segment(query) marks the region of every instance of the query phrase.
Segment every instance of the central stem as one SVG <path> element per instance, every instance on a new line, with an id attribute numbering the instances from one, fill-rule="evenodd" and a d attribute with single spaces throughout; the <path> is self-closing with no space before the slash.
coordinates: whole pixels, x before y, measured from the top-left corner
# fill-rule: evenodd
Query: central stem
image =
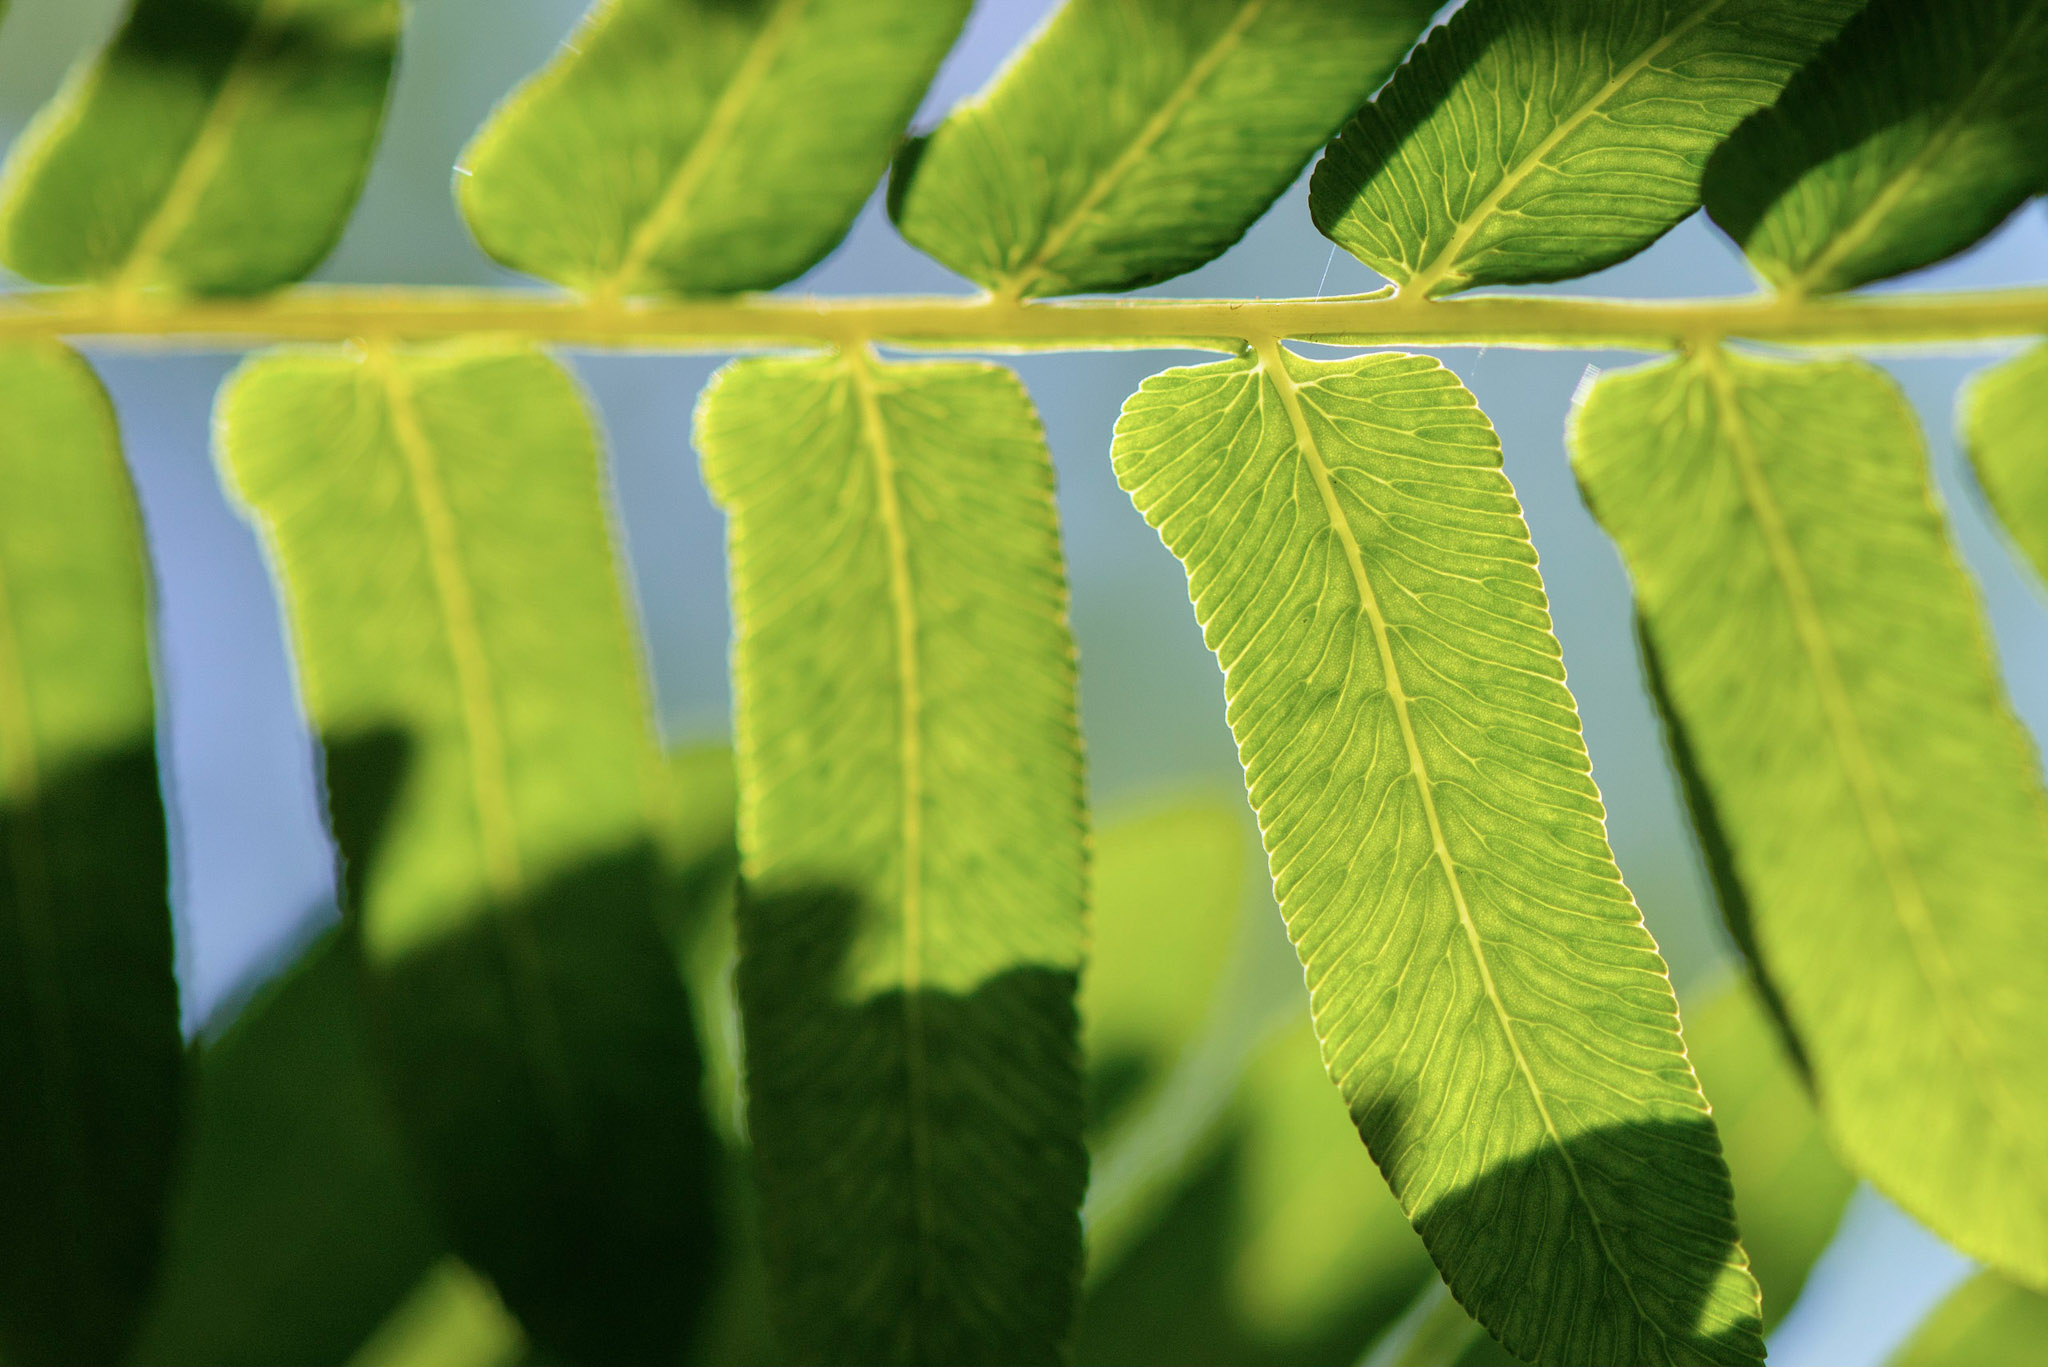
<path id="1" fill-rule="evenodd" d="M 1500 345 L 1539 348 L 1694 349 L 1726 339 L 1817 347 L 1932 346 L 2048 335 L 2048 287 L 1981 293 L 1644 301 L 1546 296 L 1478 296 L 1446 301 L 1409 297 L 1272 300 L 1088 299 L 1031 303 L 990 296 L 851 298 L 758 295 L 706 300 L 614 302 L 519 290 L 305 287 L 254 300 L 118 297 L 88 288 L 0 294 L 0 341 L 60 337 L 126 342 L 154 348 L 229 349 L 275 341 L 426 340 L 483 334 L 582 348 L 704 352 L 876 343 L 914 349 L 987 352 L 1062 350 L 1195 349 L 1234 352 L 1277 339 L 1359 346 Z"/>

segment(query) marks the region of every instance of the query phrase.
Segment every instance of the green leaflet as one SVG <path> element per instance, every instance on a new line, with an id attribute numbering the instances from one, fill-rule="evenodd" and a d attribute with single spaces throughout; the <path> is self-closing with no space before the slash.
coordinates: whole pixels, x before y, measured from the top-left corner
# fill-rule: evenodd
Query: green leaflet
<path id="1" fill-rule="evenodd" d="M 1883 375 L 1857 362 L 1791 365 L 1710 352 L 1600 380 L 1574 420 L 1575 463 L 1588 502 L 1621 546 L 1635 583 L 1645 648 L 1708 846 L 1726 851 L 1730 917 L 1777 996 L 1811 1071 L 1823 1118 L 1846 1163 L 1965 1251 L 2034 1284 L 2048 1284 L 2048 1067 L 2039 1048 L 2039 1004 L 2048 998 L 2048 925 L 2038 916 L 2038 890 L 2048 882 L 2048 815 L 2031 747 L 2002 697 L 1972 590 L 1949 548 L 1930 494 L 1911 410 Z"/>
<path id="2" fill-rule="evenodd" d="M 982 364 L 880 365 L 859 353 L 840 358 L 741 361 L 724 371 L 702 399 L 697 436 L 709 485 L 730 519 L 742 869 L 739 976 L 753 1137 L 770 1274 L 787 1343 L 800 1357 L 837 1362 L 1051 1362 L 1061 1354 L 1077 1279 L 1085 1166 L 1074 996 L 1083 940 L 1084 825 L 1071 644 L 1048 457 L 1034 411 L 1011 373 Z"/>
<path id="3" fill-rule="evenodd" d="M 306 709 L 322 737 L 330 818 L 345 865 L 345 905 L 364 960 L 376 1061 L 461 1255 L 492 1279 L 535 1338 L 568 1358 L 648 1361 L 675 1356 L 703 1292 L 710 1247 L 710 1141 L 697 1106 L 698 1061 L 687 996 L 654 915 L 662 890 L 654 812 L 661 781 L 634 642 L 615 574 L 591 423 L 567 373 L 530 349 L 475 343 L 427 351 L 289 350 L 252 359 L 224 391 L 218 424 L 224 472 L 265 533 L 281 582 Z"/>
<path id="4" fill-rule="evenodd" d="M 458 1259 L 449 1256 L 434 1265 L 350 1362 L 350 1367 L 516 1367 L 530 1359 L 524 1335 L 489 1284 Z"/>
<path id="5" fill-rule="evenodd" d="M 253 294 L 305 277 L 337 242 L 368 170 L 395 60 L 401 19 L 399 0 L 140 0 L 116 39 L 97 61 L 78 72 L 14 147 L 0 181 L 0 261 L 32 281 L 213 294 Z"/>
<path id="6" fill-rule="evenodd" d="M 1966 390 L 1961 423 L 1971 465 L 1977 480 L 1998 519 L 2039 576 L 2048 577 L 2048 346 L 2041 346 L 1979 375 Z"/>
<path id="7" fill-rule="evenodd" d="M 1837 291 L 1925 266 L 1961 251 L 1989 233 L 2026 198 L 2048 186 L 2048 103 L 2040 95 L 2048 74 L 2048 0 L 1873 0 L 1824 55 L 1788 85 L 1780 101 L 1739 128 L 1709 165 L 1704 196 L 1709 213 L 1742 247 L 1754 269 L 1773 286 L 1794 294 Z"/>
<path id="8" fill-rule="evenodd" d="M 964 22 L 970 0 L 602 0 L 561 55 L 499 108 L 463 156 L 457 183 L 462 210 L 485 251 L 510 267 L 601 295 L 708 294 L 772 288 L 800 275 L 838 244 L 873 189 L 935 70 Z"/>
<path id="9" fill-rule="evenodd" d="M 1711 1106 L 1733 1181 L 1742 1240 L 1761 1290 L 1765 1328 L 1773 1328 L 1794 1304 L 1813 1265 L 1832 1238 L 1855 1182 L 1831 1152 L 1801 1077 L 1786 1055 L 1777 1027 L 1753 988 L 1739 981 L 1722 988 L 1700 1008 L 1685 1011 L 1685 1034 L 1689 1053 Z"/>
<path id="10" fill-rule="evenodd" d="M 891 180 L 891 211 L 906 238 L 944 264 L 1001 295 L 1027 297 L 1135 288 L 1193 270 L 1231 246 L 1299 173 L 1309 157 L 1386 76 L 1437 7 L 1440 0 L 1068 0 L 1052 21 L 984 92 L 959 107 L 928 137 L 905 151 Z"/>
<path id="11" fill-rule="evenodd" d="M 1474 0 L 1429 38 L 1377 98 L 1349 123 L 1317 168 L 1309 194 L 1312 217 L 1323 232 L 1410 295 L 1439 296 L 1478 286 L 1560 280 L 1613 265 L 1646 247 L 1698 207 L 1701 174 L 1713 149 L 1748 113 L 1772 101 L 1787 79 L 1856 11 L 1857 0 Z"/>
<path id="12" fill-rule="evenodd" d="M 1979 1272 L 1954 1291 L 1907 1342 L 1887 1360 L 1887 1367 L 1981 1367 L 1995 1363 L 2002 1367 L 2048 1367 L 2048 1297 L 2011 1284 L 1991 1272 Z"/>
<path id="13" fill-rule="evenodd" d="M 0 347 L 0 684 L 0 1230 L 0 1357 L 24 1363 L 96 1362 L 118 1358 L 133 1333 L 153 1274 L 180 1113 L 181 1062 L 164 821 L 155 762 L 148 575 L 140 525 L 109 400 L 82 358 L 53 344 Z"/>
<path id="14" fill-rule="evenodd" d="M 1188 571 L 1196 612 L 1225 672 L 1228 708 L 1290 933 L 1305 964 L 1324 1058 L 1360 1131 L 1460 1300 L 1513 1351 L 1531 1359 L 1630 1363 L 1759 1360 L 1756 1289 L 1737 1245 L 1727 1176 L 1705 1105 L 1684 1057 L 1665 968 L 1614 865 L 1529 539 L 1490 425 L 1457 379 L 1429 358 L 1377 354 L 1329 364 L 1300 359 L 1269 342 L 1251 356 L 1153 377 L 1125 406 L 1112 451 L 1118 478 Z"/>
<path id="15" fill-rule="evenodd" d="M 131 1360 L 156 1367 L 270 1367 L 275 1364 L 338 1365 L 347 1361 L 442 1253 L 446 1239 L 428 1210 L 366 1050 L 357 966 L 346 942 L 332 933 L 315 942 L 281 980 L 267 988 L 222 1035 L 199 1050 L 193 1101 L 165 1244 L 163 1274 Z"/>

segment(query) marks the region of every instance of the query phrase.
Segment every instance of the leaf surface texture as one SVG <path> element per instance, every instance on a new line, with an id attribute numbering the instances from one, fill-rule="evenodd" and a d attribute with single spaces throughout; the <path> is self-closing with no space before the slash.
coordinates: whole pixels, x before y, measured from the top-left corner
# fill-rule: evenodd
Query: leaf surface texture
<path id="1" fill-rule="evenodd" d="M 0 1351 L 10 1361 L 54 1364 L 114 1360 L 126 1349 L 151 1282 L 179 1123 L 182 1064 L 164 820 L 155 758 L 148 573 L 141 528 L 109 400 L 82 358 L 53 344 L 0 347 L 0 666 L 0 1229 Z"/>
<path id="2" fill-rule="evenodd" d="M 2039 1049 L 2039 1003 L 2048 999 L 2048 943 L 2037 907 L 2048 872 L 2048 813 L 2032 748 L 2002 696 L 1975 596 L 1945 539 L 1911 410 L 1885 376 L 1858 362 L 1786 364 L 1711 352 L 1601 379 L 1573 423 L 1575 462 L 1588 503 L 1621 547 L 1634 581 L 1645 646 L 1672 733 L 1692 775 L 1696 820 L 1728 855 L 1738 936 L 1751 946 L 1810 1067 L 1823 1118 L 1847 1163 L 1965 1252 L 2038 1283 L 2048 1279 L 2048 1066 Z"/>
<path id="3" fill-rule="evenodd" d="M 712 294 L 773 288 L 803 273 L 837 244 L 882 175 L 897 141 L 966 16 L 969 0 L 608 0 L 596 8 L 560 56 L 499 108 L 464 155 L 457 185 L 463 212 L 485 250 L 505 265 L 588 292 L 613 295 Z"/>
<path id="4" fill-rule="evenodd" d="M 1350 122 L 1318 167 L 1309 194 L 1312 214 L 1321 231 L 1408 293 L 1433 297 L 1479 286 L 1553 281 L 1586 274 L 1634 255 L 1696 209 L 1707 157 L 1747 114 L 1769 103 L 1796 69 L 1857 9 L 1857 0 L 1474 0 L 1430 36 L 1378 97 Z"/>
<path id="5" fill-rule="evenodd" d="M 1196 613 L 1224 671 L 1228 712 L 1266 844 L 1282 911 L 1305 968 L 1324 1058 L 1359 1130 L 1459 1299 L 1511 1350 L 1534 1361 L 1749 1362 L 1760 1358 L 1755 1287 L 1736 1242 L 1726 1167 L 1680 1041 L 1668 976 L 1614 863 L 1530 542 L 1491 426 L 1457 378 L 1428 358 L 1383 354 L 1323 364 L 1266 344 L 1253 356 L 1155 376 L 1125 405 L 1112 450 L 1118 479 L 1187 570 Z"/>
<path id="6" fill-rule="evenodd" d="M 109 47 L 94 63 L 76 74 L 15 145 L 0 181 L 0 258 L 19 275 L 47 284 L 92 284 L 204 294 L 255 294 L 308 275 L 338 240 L 368 171 L 395 62 L 401 19 L 399 0 L 140 0 Z"/>
<path id="7" fill-rule="evenodd" d="M 1774 287 L 1797 294 L 1839 291 L 1931 264 L 1969 247 L 1997 227 L 2022 201 L 2048 186 L 2048 102 L 2041 93 L 2048 76 L 2048 0 L 1873 0 L 1823 56 L 1788 85 L 1780 102 L 1745 123 L 1714 158 L 1706 179 L 1706 205 L 1714 220 L 1741 245 L 1754 269 Z"/>
<path id="8" fill-rule="evenodd" d="M 422 351 L 280 351 L 249 361 L 224 391 L 218 427 L 224 473 L 263 531 L 279 576 L 306 710 L 322 739 L 330 819 L 345 866 L 345 909 L 365 963 L 376 1061 L 459 1253 L 491 1277 L 535 1338 L 567 1357 L 644 1360 L 673 1356 L 688 1330 L 710 1251 L 709 1137 L 698 1109 L 699 1065 L 687 996 L 654 914 L 664 890 L 656 853 L 660 761 L 610 545 L 594 433 L 571 378 L 530 349 L 473 343 Z"/>
<path id="9" fill-rule="evenodd" d="M 734 614 L 742 890 L 739 976 L 753 1140 L 771 1282 L 792 1349 L 809 1360 L 873 1362 L 1051 1362 L 1061 1355 L 1078 1275 L 1084 1159 L 1075 995 L 1082 945 L 1084 830 L 1071 642 L 1048 456 L 1035 414 L 1013 374 L 984 364 L 881 365 L 861 356 L 739 362 L 722 373 L 701 403 L 697 435 L 708 484 L 729 518 Z"/>
<path id="10" fill-rule="evenodd" d="M 1027 297 L 1134 288 L 1193 270 L 1228 249 L 1296 177 L 1311 155 L 1385 77 L 1437 7 L 1435 0 L 1332 4 L 1324 0 L 1070 0 L 985 91 L 955 109 L 935 131 L 900 157 L 891 185 L 891 212 L 908 240 L 955 271 L 1001 294 Z"/>

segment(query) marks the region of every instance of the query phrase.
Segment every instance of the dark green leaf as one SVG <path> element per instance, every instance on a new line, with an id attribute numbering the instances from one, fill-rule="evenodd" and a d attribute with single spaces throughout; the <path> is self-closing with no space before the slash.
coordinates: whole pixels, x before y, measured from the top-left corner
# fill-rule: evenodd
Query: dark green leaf
<path id="1" fill-rule="evenodd" d="M 1085 1161 L 1074 992 L 1083 943 L 1084 826 L 1072 656 L 1049 458 L 1029 399 L 1009 372 L 979 364 L 881 366 L 859 353 L 840 358 L 742 361 L 722 373 L 701 405 L 697 437 L 710 487 L 731 520 L 742 870 L 739 985 L 745 1025 L 749 1111 L 771 1277 L 786 1340 L 804 1358 L 837 1362 L 1051 1362 L 1061 1354 L 1078 1274 Z"/>
<path id="2" fill-rule="evenodd" d="M 367 1054 L 357 966 L 346 942 L 329 933 L 243 1011 L 228 1030 L 198 1053 L 196 1086 L 165 1246 L 164 1271 L 132 1360 L 150 1367 L 318 1367 L 346 1363 L 442 1253 L 446 1239 L 430 1213 Z"/>
<path id="3" fill-rule="evenodd" d="M 1809 1065 L 1824 1121 L 1846 1163 L 1963 1250 L 2032 1282 L 2048 1284 L 2048 1059 L 2039 1047 L 2041 1002 L 2048 1001 L 2048 924 L 2037 908 L 2048 879 L 2048 809 L 2032 748 L 2003 699 L 1977 605 L 1933 506 L 1913 413 L 1884 375 L 1858 362 L 1788 365 L 1710 351 L 1600 380 L 1574 420 L 1575 463 L 1589 503 L 1621 547 L 1634 579 L 1645 644 L 1709 845 L 1726 850 L 1738 937 L 1750 945 Z"/>
<path id="4" fill-rule="evenodd" d="M 0 1231 L 0 1356 L 27 1365 L 114 1360 L 134 1332 L 153 1273 L 178 1129 L 182 1070 L 163 812 L 155 760 L 147 570 L 141 529 L 109 401 L 82 359 L 55 345 L 9 345 L 0 354 L 0 670 Z"/>
<path id="5" fill-rule="evenodd" d="M 1782 291 L 1795 294 L 1837 291 L 1932 264 L 1977 242 L 2048 181 L 2048 0 L 1873 0 L 1833 46 L 1788 86 L 1777 104 L 1746 122 L 1714 157 L 1706 177 L 1705 200 L 1712 218 L 1740 244 L 1759 275 Z"/>
<path id="6" fill-rule="evenodd" d="M 1713 148 L 1748 114 L 1773 99 L 1785 82 L 1854 12 L 1861 0 L 1474 0 L 1432 35 L 1375 100 L 1348 125 L 1315 172 L 1309 204 L 1319 229 L 1409 294 L 1434 297 L 1477 286 L 1564 280 L 1609 266 L 1642 250 L 1698 207 L 1701 175 Z"/>
<path id="7" fill-rule="evenodd" d="M 14 149 L 0 183 L 0 258 L 16 273 L 40 282 L 226 294 L 257 293 L 306 276 L 337 242 L 368 170 L 394 65 L 401 18 L 399 0 L 140 0 L 112 45 L 44 110 Z"/>
<path id="8" fill-rule="evenodd" d="M 1971 465 L 1980 486 L 2004 530 L 2042 578 L 2048 578 L 2048 346 L 2042 346 L 1982 374 L 1968 388 L 1961 423 Z"/>
<path id="9" fill-rule="evenodd" d="M 1027 297 L 1134 288 L 1193 270 L 1228 249 L 1296 177 L 1310 156 L 1385 77 L 1438 6 L 1438 0 L 1071 0 L 996 81 L 900 158 L 891 186 L 891 210 L 906 238 L 942 263 L 1001 295 Z"/>
<path id="10" fill-rule="evenodd" d="M 699 1066 L 687 997 L 654 913 L 662 891 L 656 815 L 665 783 L 610 545 L 593 431 L 571 379 L 532 350 L 476 343 L 429 351 L 285 351 L 250 361 L 223 395 L 219 425 L 226 474 L 266 534 L 281 580 L 306 709 L 322 737 L 330 817 L 345 866 L 345 908 L 364 957 L 377 1062 L 462 1257 L 490 1276 L 538 1341 L 571 1358 L 651 1361 L 676 1355 L 703 1293 L 711 1247 L 709 1141 L 698 1107 Z"/>
<path id="11" fill-rule="evenodd" d="M 838 244 L 877 181 L 933 73 L 964 21 L 970 0 L 605 0 L 554 63 L 526 84 L 493 116 L 464 156 L 457 187 L 464 214 L 485 250 L 508 266 L 599 295 L 706 294 L 773 288 L 801 274 Z"/>
<path id="12" fill-rule="evenodd" d="M 1125 406 L 1112 450 L 1118 478 L 1187 569 L 1196 612 L 1224 670 L 1228 711 L 1268 849 L 1282 910 L 1306 970 L 1324 1059 L 1360 1131 L 1460 1300 L 1513 1351 L 1546 1361 L 1758 1361 L 1757 1293 L 1737 1243 L 1726 1168 L 1682 1046 L 1666 970 L 1614 865 L 1531 545 L 1490 424 L 1458 380 L 1433 360 L 1391 354 L 1315 363 L 1269 343 L 1247 357 L 1153 377 Z"/>
<path id="13" fill-rule="evenodd" d="M 1323 1068 L 1297 985 L 1296 1022 L 1253 1052 L 1217 1134 L 1192 1166 L 1185 1188 L 1100 1283 L 1092 1281 L 1077 1335 L 1076 1360 L 1085 1367 L 1170 1362 L 1190 1365 L 1346 1361 L 1392 1320 L 1421 1285 L 1437 1280 L 1428 1255 L 1366 1153 Z"/>

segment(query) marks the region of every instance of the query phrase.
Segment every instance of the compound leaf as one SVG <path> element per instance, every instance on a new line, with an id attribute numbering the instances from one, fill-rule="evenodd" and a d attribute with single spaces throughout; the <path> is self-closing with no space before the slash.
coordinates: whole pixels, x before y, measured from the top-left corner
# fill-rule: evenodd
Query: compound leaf
<path id="1" fill-rule="evenodd" d="M 32 281 L 209 294 L 255 294 L 306 276 L 337 242 L 369 168 L 396 56 L 402 14 L 398 0 L 140 0 L 111 46 L 71 80 L 17 143 L 0 181 L 0 261 Z"/>
<path id="2" fill-rule="evenodd" d="M 223 395 L 218 426 L 225 474 L 268 540 L 286 606 L 304 702 L 323 743 L 330 818 L 345 866 L 345 907 L 364 962 L 376 1061 L 459 1254 L 491 1278 L 537 1339 L 567 1357 L 650 1361 L 675 1356 L 703 1292 L 710 1249 L 710 1139 L 697 1104 L 699 1066 L 688 998 L 655 914 L 665 890 L 656 855 L 660 762 L 609 537 L 593 430 L 571 378 L 531 350 L 478 343 L 428 351 L 286 350 L 249 361 Z"/>
<path id="3" fill-rule="evenodd" d="M 1312 216 L 1324 233 L 1408 293 L 1434 297 L 1478 286 L 1560 280 L 1609 266 L 1645 248 L 1696 208 L 1708 155 L 1746 115 L 1772 100 L 1789 77 L 1856 11 L 1859 0 L 1475 0 L 1430 36 L 1379 96 L 1350 122 L 1318 167 L 1309 194 Z"/>
<path id="4" fill-rule="evenodd" d="M 2038 890 L 2048 882 L 2048 812 L 2032 749 L 2001 694 L 1977 605 L 1933 505 L 1912 412 L 1884 375 L 1858 362 L 1786 365 L 1712 351 L 1600 380 L 1574 420 L 1575 463 L 1588 502 L 1620 545 L 1634 579 L 1644 642 L 1708 846 L 1727 851 L 1728 909 L 1809 1065 L 1824 1122 L 1848 1164 L 1961 1249 L 2034 1284 L 2048 1284 L 2048 1063 L 2038 1046 L 2038 1003 L 2048 999 L 2048 925 L 2038 915 Z"/>
<path id="5" fill-rule="evenodd" d="M 152 1278 L 179 1123 L 182 1070 L 164 819 L 155 760 L 148 575 L 141 528 L 109 401 L 82 358 L 55 345 L 8 345 L 0 355 L 0 711 L 0 1230 L 0 1355 L 21 1363 L 97 1362 L 119 1358 L 137 1323 Z"/>
<path id="6" fill-rule="evenodd" d="M 1760 1287 L 1766 1330 L 1775 1326 L 1796 1301 L 1812 1267 L 1833 1236 L 1856 1181 L 1833 1156 L 1804 1084 L 1766 1007 L 1750 984 L 1738 982 L 1719 990 L 1702 1008 L 1684 1013 L 1687 1047 L 1714 1115 L 1733 1182 L 1743 1244 Z"/>
<path id="7" fill-rule="evenodd" d="M 1225 673 L 1227 704 L 1288 928 L 1305 966 L 1325 1062 L 1365 1140 L 1459 1299 L 1513 1352 L 1540 1361 L 1758 1361 L 1757 1292 L 1736 1241 L 1726 1168 L 1680 1039 L 1666 970 L 1615 867 L 1531 546 L 1490 425 L 1457 379 L 1429 358 L 1382 354 L 1323 364 L 1266 343 L 1255 355 L 1154 377 L 1125 406 L 1112 448 L 1117 477 L 1187 570 L 1196 613 Z"/>
<path id="8" fill-rule="evenodd" d="M 464 156 L 457 186 L 463 212 L 484 249 L 507 266 L 604 296 L 707 294 L 772 288 L 800 275 L 838 244 L 880 177 L 930 78 L 964 22 L 970 0 L 609 0 L 596 7 L 561 55 L 496 111 Z"/>
<path id="9" fill-rule="evenodd" d="M 1075 995 L 1082 945 L 1084 829 L 1071 641 L 1048 456 L 1030 401 L 1009 371 L 978 364 L 882 366 L 859 353 L 840 358 L 741 361 L 722 373 L 703 399 L 697 431 L 708 483 L 730 519 L 742 873 L 739 977 L 752 1131 L 772 1289 L 791 1348 L 816 1360 L 875 1362 L 1052 1361 L 1060 1355 L 1078 1276 L 1085 1163 Z"/>
<path id="10" fill-rule="evenodd" d="M 1984 373 L 1968 387 L 1962 423 L 1966 448 L 1976 479 L 2000 523 L 2040 576 L 2048 579 L 2048 346 L 2040 347 Z"/>
<path id="11" fill-rule="evenodd" d="M 1889 1358 L 1885 1367 L 1977 1367 L 1994 1362 L 2006 1367 L 2048 1367 L 2048 1296 L 2015 1285 L 1992 1272 L 1980 1271 L 1952 1292 L 1904 1345 Z"/>
<path id="12" fill-rule="evenodd" d="M 1228 249 L 1296 177 L 1310 156 L 1385 77 L 1438 6 L 1437 0 L 1395 0 L 1334 4 L 1324 0 L 1071 0 L 984 92 L 954 110 L 928 138 L 906 150 L 891 181 L 891 211 L 906 238 L 942 263 L 999 294 L 1022 297 L 1130 289 L 1193 270 Z"/>
<path id="13" fill-rule="evenodd" d="M 348 1361 L 442 1254 L 446 1240 L 425 1199 L 368 1055 L 357 965 L 349 943 L 332 932 L 314 943 L 284 977 L 264 990 L 218 1038 L 203 1044 L 165 1245 L 163 1272 L 132 1360 L 161 1367 L 265 1367 L 282 1362 L 333 1367 Z"/>
<path id="14" fill-rule="evenodd" d="M 2048 0 L 1873 0 L 1823 56 L 1788 85 L 1780 101 L 1739 128 L 1709 165 L 1704 194 L 1710 216 L 1741 245 L 1755 271 L 1778 289 L 1794 294 L 1838 291 L 1932 264 L 1968 247 L 1997 227 L 2022 201 L 2048 186 L 2048 103 L 2040 95 L 2048 74 Z"/>

